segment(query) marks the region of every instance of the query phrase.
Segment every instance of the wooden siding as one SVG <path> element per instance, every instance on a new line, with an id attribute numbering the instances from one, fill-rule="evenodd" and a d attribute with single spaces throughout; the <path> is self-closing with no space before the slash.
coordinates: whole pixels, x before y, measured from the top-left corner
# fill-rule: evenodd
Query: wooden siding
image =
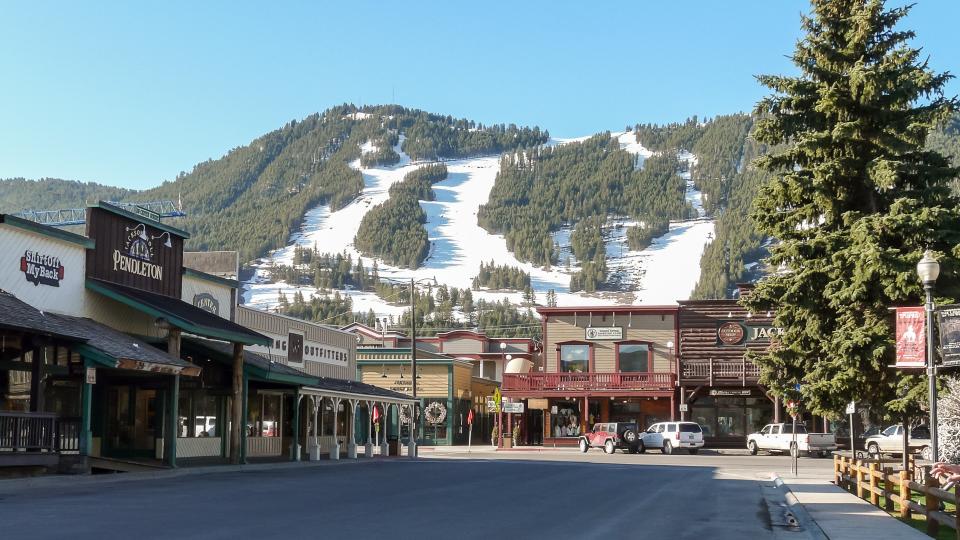
<path id="1" fill-rule="evenodd" d="M 160 266 L 162 270 L 161 280 L 114 269 L 114 255 L 118 250 L 122 256 L 129 256 L 125 249 L 130 233 L 142 223 L 100 208 L 87 208 L 87 236 L 96 242 L 96 249 L 87 251 L 87 276 L 129 287 L 156 293 L 177 299 L 181 298 L 183 250 L 183 239 L 175 234 L 168 234 L 148 224 L 144 224 L 147 241 L 153 249 L 153 256 L 149 263 Z M 167 248 L 164 244 L 168 236 L 172 247 Z"/>
<path id="2" fill-rule="evenodd" d="M 458 339 L 444 340 L 442 346 L 442 350 L 444 354 L 449 354 L 453 355 L 460 354 L 478 354 L 484 352 L 485 341 L 467 338 L 460 338 Z"/>
<path id="3" fill-rule="evenodd" d="M 671 314 L 617 314 L 615 318 L 609 313 L 593 312 L 592 325 L 596 327 L 603 326 L 607 327 L 618 326 L 623 329 L 623 341 L 635 340 L 652 343 L 654 350 L 653 372 L 671 372 L 673 360 L 666 343 L 676 341 L 675 316 Z M 544 351 L 547 372 L 558 372 L 557 349 L 559 343 L 570 341 L 586 342 L 585 338 L 586 328 L 591 325 L 590 313 L 585 312 L 575 315 L 550 315 L 547 324 Z M 616 366 L 616 343 L 621 340 L 591 341 L 594 349 L 594 372 L 605 373 L 615 372 Z"/>
<path id="4" fill-rule="evenodd" d="M 286 341 L 291 331 L 304 336 L 304 347 L 319 347 L 321 354 L 325 351 L 343 352 L 346 356 L 346 361 L 340 361 L 330 358 L 325 354 L 311 355 L 304 353 L 304 362 L 292 364 L 297 368 L 302 369 L 311 375 L 354 380 L 357 372 L 356 363 L 356 335 L 314 323 L 257 310 L 238 305 L 236 312 L 236 322 L 246 327 L 273 338 Z M 255 346 L 249 346 L 247 349 L 269 357 L 276 361 L 287 363 L 287 352 L 282 348 Z"/>
<path id="5" fill-rule="evenodd" d="M 472 397 L 471 390 L 471 380 L 472 376 L 471 371 L 471 367 L 464 365 L 454 365 L 453 380 L 453 397 L 456 399 L 469 399 Z"/>
<path id="6" fill-rule="evenodd" d="M 682 370 L 685 365 L 699 363 L 714 363 L 714 369 L 729 371 L 742 371 L 747 350 L 764 351 L 770 346 L 770 340 L 760 340 L 750 341 L 745 338 L 742 344 L 735 345 L 724 345 L 718 341 L 718 327 L 725 322 L 734 322 L 742 324 L 748 333 L 755 327 L 768 327 L 772 325 L 772 317 L 766 317 L 766 313 L 748 318 L 746 309 L 739 305 L 736 300 L 716 300 L 712 301 L 681 302 L 679 351 Z"/>
<path id="7" fill-rule="evenodd" d="M 0 288 L 12 294 L 26 303 L 41 310 L 77 316 L 85 315 L 85 272 L 86 250 L 80 245 L 46 235 L 18 228 L 4 223 L 0 225 Z M 20 262 L 27 251 L 59 258 L 64 270 L 64 276 L 57 286 L 42 284 L 37 285 L 27 280 L 25 275 L 20 269 Z"/>
<path id="8" fill-rule="evenodd" d="M 200 295 L 207 294 L 214 298 L 218 305 L 218 310 L 215 314 L 230 321 L 234 316 L 232 302 L 233 296 L 231 287 L 208 280 L 184 274 L 182 282 L 182 292 L 181 299 L 185 302 L 192 305 L 198 305 L 197 299 Z"/>
<path id="9" fill-rule="evenodd" d="M 381 365 L 371 364 L 360 367 L 360 381 L 369 384 L 386 389 L 404 393 L 409 395 L 412 391 L 409 365 Z M 421 375 L 417 382 L 417 397 L 437 397 L 446 399 L 448 395 L 448 365 L 417 365 Z M 403 378 L 400 377 L 402 367 Z"/>

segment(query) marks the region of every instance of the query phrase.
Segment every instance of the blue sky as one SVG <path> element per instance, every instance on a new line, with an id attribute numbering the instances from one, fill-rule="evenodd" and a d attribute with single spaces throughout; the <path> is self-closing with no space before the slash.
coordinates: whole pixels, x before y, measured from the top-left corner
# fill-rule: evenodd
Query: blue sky
<path id="1" fill-rule="evenodd" d="M 0 27 L 0 177 L 59 177 L 141 188 L 153 186 L 288 122 L 340 103 L 376 104 L 390 102 L 484 122 L 539 125 L 557 136 L 579 136 L 641 122 L 663 122 L 747 110 L 766 92 L 751 77 L 761 73 L 793 73 L 787 56 L 799 35 L 799 16 L 808 6 L 803 0 L 635 1 L 623 2 L 344 2 L 340 4 L 208 2 L 118 3 L 82 8 L 81 3 L 27 2 L 4 6 Z M 960 74 L 960 47 L 956 39 L 960 3 L 955 0 L 920 0 L 905 25 L 918 33 L 917 43 L 930 55 L 932 68 Z M 953 80 L 948 92 L 960 94 L 960 84 Z"/>

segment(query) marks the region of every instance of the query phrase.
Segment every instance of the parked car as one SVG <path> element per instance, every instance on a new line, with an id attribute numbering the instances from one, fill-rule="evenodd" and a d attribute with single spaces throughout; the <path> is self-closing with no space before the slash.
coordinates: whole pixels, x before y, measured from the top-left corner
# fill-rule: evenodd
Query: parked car
<path id="1" fill-rule="evenodd" d="M 653 425 L 640 435 L 638 450 L 641 454 L 648 449 L 658 449 L 665 454 L 672 454 L 675 449 L 684 448 L 692 454 L 697 454 L 700 448 L 704 446 L 703 431 L 699 424 L 692 422 L 660 422 Z"/>
<path id="2" fill-rule="evenodd" d="M 810 456 L 816 455 L 822 458 L 837 449 L 836 436 L 832 433 L 808 433 L 804 425 L 796 424 L 796 435 L 793 433 L 793 423 L 767 424 L 761 431 L 747 435 L 747 448 L 751 455 L 756 455 L 759 451 L 778 452 L 788 452 L 792 455 L 798 455 L 803 452 Z"/>
<path id="3" fill-rule="evenodd" d="M 878 457 L 885 453 L 890 454 L 903 454 L 903 425 L 892 425 L 883 430 L 880 434 L 868 437 L 865 444 L 868 454 Z M 926 425 L 919 425 L 911 429 L 908 438 L 908 452 L 913 453 L 920 452 L 922 459 L 932 459 L 930 431 Z"/>
<path id="4" fill-rule="evenodd" d="M 591 448 L 598 447 L 604 449 L 605 453 L 612 454 L 618 449 L 631 453 L 637 453 L 638 449 L 637 423 L 629 422 L 616 422 L 614 423 L 596 423 L 591 431 L 581 436 L 579 440 L 579 447 L 582 452 L 586 452 Z"/>

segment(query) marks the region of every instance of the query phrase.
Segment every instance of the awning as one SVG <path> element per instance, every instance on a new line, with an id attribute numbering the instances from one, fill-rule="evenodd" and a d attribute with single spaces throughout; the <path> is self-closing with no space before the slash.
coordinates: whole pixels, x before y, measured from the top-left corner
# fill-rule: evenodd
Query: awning
<path id="1" fill-rule="evenodd" d="M 347 399 L 355 399 L 375 401 L 385 401 L 393 403 L 414 403 L 416 399 L 408 395 L 361 382 L 334 378 L 320 377 L 318 384 L 301 389 L 302 393 L 309 395 L 329 396 Z"/>
<path id="2" fill-rule="evenodd" d="M 244 366 L 246 374 L 256 380 L 301 386 L 316 385 L 318 378 L 282 363 L 274 362 L 263 356 L 250 351 L 243 350 Z M 212 357 L 225 364 L 231 364 L 233 355 L 233 345 L 220 341 L 213 341 L 205 339 L 184 337 L 182 341 L 182 346 L 186 351 L 193 347 L 198 347 L 210 353 Z"/>
<path id="3" fill-rule="evenodd" d="M 250 345 L 271 345 L 273 340 L 268 337 L 178 299 L 110 283 L 95 279 L 86 279 L 86 287 L 91 290 L 153 317 L 166 319 L 169 323 L 189 333 L 205 337 Z"/>

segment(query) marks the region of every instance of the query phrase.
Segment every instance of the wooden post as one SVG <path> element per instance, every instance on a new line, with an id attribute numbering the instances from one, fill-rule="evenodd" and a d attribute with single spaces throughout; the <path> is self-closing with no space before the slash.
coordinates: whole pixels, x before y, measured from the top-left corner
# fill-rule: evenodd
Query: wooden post
<path id="1" fill-rule="evenodd" d="M 932 494 L 929 488 L 938 487 L 939 482 L 929 474 L 924 474 L 924 485 L 927 489 L 924 493 L 925 506 L 927 514 L 926 525 L 926 531 L 928 535 L 934 538 L 938 537 L 939 526 L 939 522 L 931 518 L 931 514 L 939 510 L 939 500 L 936 496 Z"/>
<path id="2" fill-rule="evenodd" d="M 243 344 L 234 342 L 233 347 L 232 386 L 232 407 L 230 437 L 230 459 L 231 463 L 236 465 L 241 463 L 241 434 L 245 427 L 243 424 L 244 398 L 243 393 Z"/>
<path id="3" fill-rule="evenodd" d="M 172 468 L 177 468 L 177 440 L 179 433 L 179 412 L 178 408 L 179 400 L 179 374 L 173 376 L 169 393 L 168 412 L 169 413 L 167 435 L 165 442 L 165 446 L 167 453 L 168 465 Z"/>
<path id="4" fill-rule="evenodd" d="M 955 511 L 955 520 L 954 529 L 956 533 L 958 539 L 960 539 L 960 511 Z M 954 487 L 954 493 L 957 501 L 960 502 L 960 486 Z"/>
<path id="5" fill-rule="evenodd" d="M 833 459 L 835 484 L 839 487 L 842 487 L 842 483 L 841 464 L 843 457 L 834 455 L 834 461 Z"/>
<path id="6" fill-rule="evenodd" d="M 878 467 L 876 463 L 869 463 L 869 471 L 870 476 L 869 480 L 870 492 L 870 500 L 871 504 L 875 506 L 879 506 L 879 496 L 876 491 L 878 486 L 877 485 L 877 479 Z"/>
<path id="7" fill-rule="evenodd" d="M 855 460 L 855 467 L 857 496 L 863 500 L 863 488 L 862 467 L 863 465 L 862 460 Z"/>
<path id="8" fill-rule="evenodd" d="M 891 483 L 890 478 L 893 473 L 891 467 L 883 467 L 883 486 L 884 508 L 887 512 L 892 513 L 894 509 L 893 500 L 892 502 L 891 496 L 894 490 L 891 487 Z"/>
<path id="9" fill-rule="evenodd" d="M 909 473 L 905 470 L 901 470 L 899 474 L 900 494 L 901 501 L 900 506 L 900 515 L 901 519 L 909 519 L 911 516 L 911 512 L 909 507 L 905 502 L 910 500 Z"/>

